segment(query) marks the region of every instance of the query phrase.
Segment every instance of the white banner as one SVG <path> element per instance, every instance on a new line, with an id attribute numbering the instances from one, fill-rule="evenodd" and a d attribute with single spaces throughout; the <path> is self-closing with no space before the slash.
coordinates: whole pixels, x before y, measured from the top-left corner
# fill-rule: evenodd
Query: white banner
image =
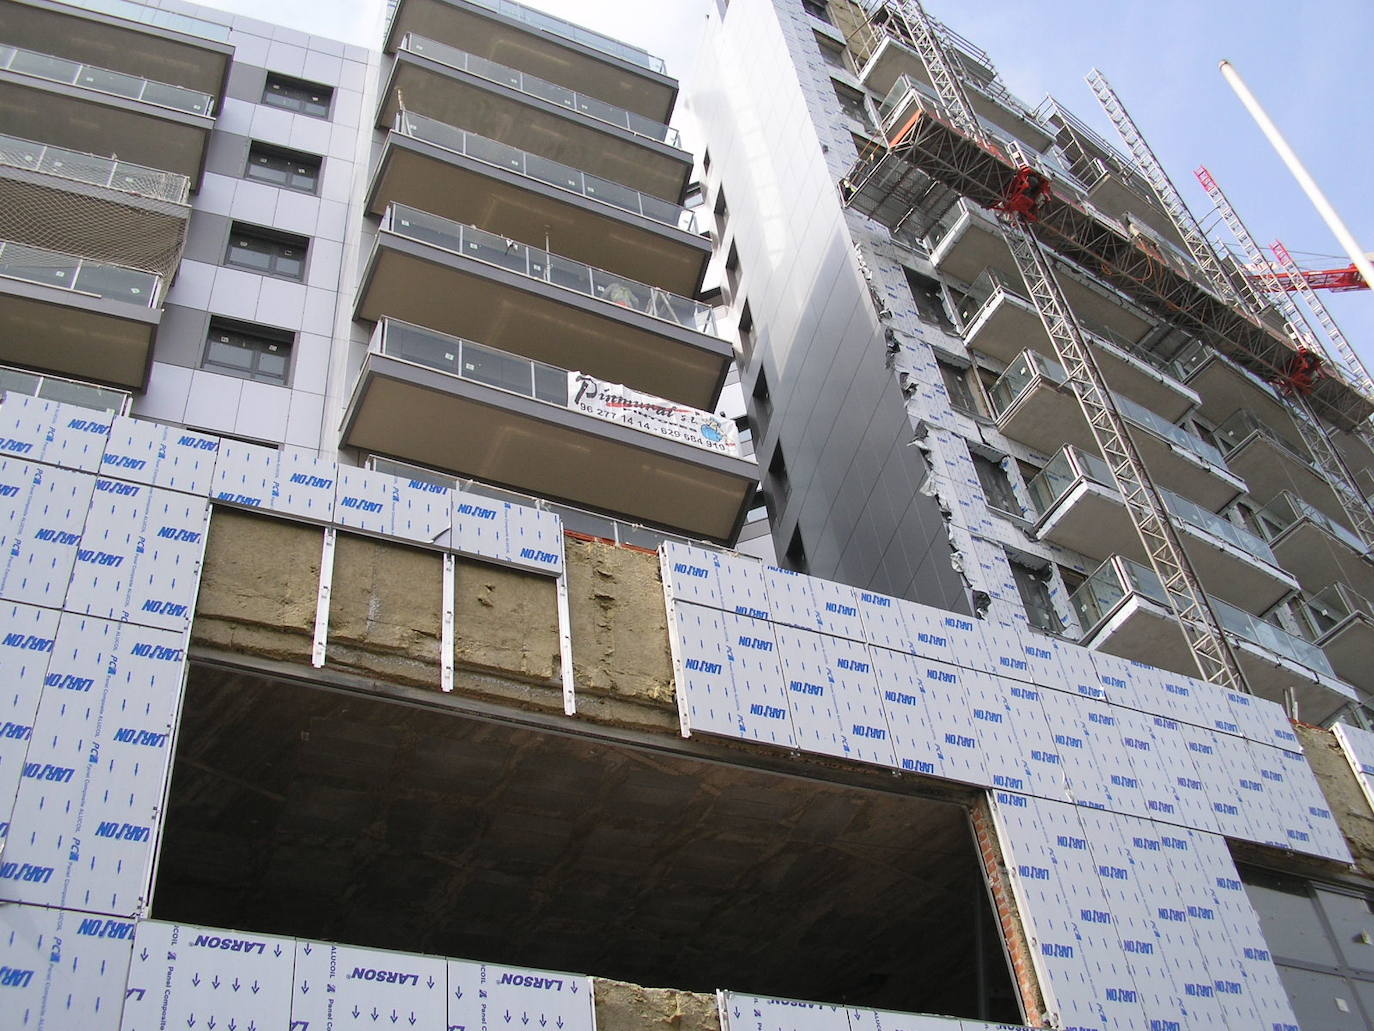
<path id="1" fill-rule="evenodd" d="M 665 438 L 735 457 L 739 456 L 737 427 L 732 420 L 631 389 L 623 385 L 605 382 L 580 372 L 569 372 L 570 409 L 599 418 L 623 424 Z"/>

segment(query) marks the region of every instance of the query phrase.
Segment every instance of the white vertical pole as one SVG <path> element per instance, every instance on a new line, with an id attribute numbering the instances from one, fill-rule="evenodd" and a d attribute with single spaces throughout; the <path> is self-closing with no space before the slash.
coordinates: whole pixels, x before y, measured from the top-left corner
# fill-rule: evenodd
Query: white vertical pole
<path id="1" fill-rule="evenodd" d="M 1374 288 L 1374 266 L 1315 181 L 1229 61 L 1220 61 L 1221 72 L 1296 179 L 1316 209 L 1347 253 L 1367 284 Z"/>

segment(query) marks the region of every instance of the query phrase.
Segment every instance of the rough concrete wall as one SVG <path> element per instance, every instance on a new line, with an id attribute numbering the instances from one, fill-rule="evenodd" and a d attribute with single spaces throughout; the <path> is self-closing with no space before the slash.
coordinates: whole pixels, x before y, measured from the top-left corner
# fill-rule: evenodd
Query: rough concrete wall
<path id="1" fill-rule="evenodd" d="M 596 979 L 594 983 L 596 1024 L 598 1031 L 720 1031 L 719 1015 L 715 997 L 709 994 L 692 993 L 669 989 L 645 988 L 621 982 Z"/>
<path id="2" fill-rule="evenodd" d="M 567 558 L 575 674 L 580 716 L 601 722 L 674 732 L 678 731 L 664 601 L 656 555 L 597 542 L 568 539 Z M 217 508 L 213 513 L 193 634 L 194 645 L 275 661 L 309 666 L 313 639 L 324 529 L 246 512 Z M 438 690 L 440 681 L 442 558 L 440 553 L 340 531 L 335 550 L 326 669 L 379 681 Z M 551 578 L 460 558 L 455 573 L 455 692 L 548 711 L 562 712 L 556 588 Z"/>
<path id="3" fill-rule="evenodd" d="M 1344 833 L 1360 873 L 1368 877 L 1374 877 L 1374 814 L 1358 784 L 1354 773 L 1331 732 L 1317 727 L 1295 724 L 1295 729 L 1307 758 L 1329 803 L 1333 815 Z"/>

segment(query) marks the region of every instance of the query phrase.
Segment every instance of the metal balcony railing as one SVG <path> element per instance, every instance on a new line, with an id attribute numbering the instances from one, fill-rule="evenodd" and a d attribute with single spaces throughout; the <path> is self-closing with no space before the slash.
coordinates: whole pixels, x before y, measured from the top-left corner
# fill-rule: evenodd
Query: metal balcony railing
<path id="1" fill-rule="evenodd" d="M 519 22 L 532 28 L 596 50 L 659 74 L 666 74 L 666 66 L 663 61 L 644 50 L 565 20 L 508 0 L 467 0 L 474 5 Z"/>
<path id="2" fill-rule="evenodd" d="M 108 14 L 154 27 L 163 28 L 217 42 L 228 42 L 231 31 L 229 26 L 196 17 L 151 7 L 131 0 L 80 0 L 79 7 L 85 10 Z"/>
<path id="3" fill-rule="evenodd" d="M 371 341 L 372 351 L 615 424 L 624 425 L 704 450 L 740 458 L 739 440 L 732 420 L 595 378 L 467 340 L 386 317 L 378 322 Z"/>
<path id="4" fill-rule="evenodd" d="M 469 258 L 692 330 L 714 335 L 713 309 L 697 301 L 445 218 L 395 203 L 389 205 L 381 223 L 381 229 Z"/>
<path id="5" fill-rule="evenodd" d="M 680 149 L 680 137 L 675 129 L 619 107 L 437 41 L 408 32 L 401 42 L 400 49 L 588 116 L 648 139 L 664 143 Z"/>
<path id="6" fill-rule="evenodd" d="M 42 173 L 73 182 L 103 187 L 152 199 L 183 205 L 188 202 L 190 182 L 187 176 L 112 158 L 103 157 L 0 134 L 0 166 Z"/>
<path id="7" fill-rule="evenodd" d="M 510 146 L 422 115 L 402 110 L 397 115 L 393 130 L 398 133 L 509 171 L 513 171 L 543 183 L 694 234 L 697 230 L 694 213 L 683 207 L 549 159 Z"/>
<path id="8" fill-rule="evenodd" d="M 77 86 L 99 92 L 187 113 L 209 117 L 213 112 L 214 98 L 209 94 L 22 48 L 0 44 L 0 69 L 53 82 Z"/>
<path id="9" fill-rule="evenodd" d="M 125 302 L 149 308 L 156 306 L 160 295 L 161 277 L 151 273 L 9 241 L 0 241 L 0 277 L 14 278 L 76 293 Z"/>
<path id="10" fill-rule="evenodd" d="M 130 408 L 132 396 L 129 392 L 44 373 L 35 373 L 0 365 L 0 392 L 20 394 L 118 415 L 126 415 Z"/>

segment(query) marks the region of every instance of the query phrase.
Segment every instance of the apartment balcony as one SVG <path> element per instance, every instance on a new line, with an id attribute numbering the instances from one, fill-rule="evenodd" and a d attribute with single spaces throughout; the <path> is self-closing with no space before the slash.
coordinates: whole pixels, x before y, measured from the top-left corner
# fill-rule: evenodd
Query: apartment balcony
<path id="1" fill-rule="evenodd" d="M 1085 631 L 1080 643 L 1087 647 L 1193 676 L 1197 672 L 1180 626 L 1170 610 L 1167 595 L 1151 568 L 1115 555 L 1102 564 L 1069 598 Z M 1356 696 L 1353 688 L 1339 679 L 1322 649 L 1213 596 L 1208 601 L 1226 635 L 1251 692 L 1282 705 L 1291 691 L 1297 703 L 1299 719 L 1320 724 Z"/>
<path id="2" fill-rule="evenodd" d="M 1177 363 L 1187 384 L 1202 397 L 1198 412 L 1216 424 L 1224 421 L 1239 409 L 1248 409 L 1270 427 L 1283 427 L 1283 436 L 1291 439 L 1292 447 L 1302 450 L 1301 438 L 1293 424 L 1289 406 L 1272 387 L 1204 344 L 1196 341 L 1179 353 Z"/>
<path id="3" fill-rule="evenodd" d="M 211 94 L 0 42 L 0 125 L 12 136 L 94 154 L 118 155 L 122 159 L 187 176 L 194 186 L 199 183 L 213 120 L 214 99 Z"/>
<path id="4" fill-rule="evenodd" d="M 1374 604 L 1366 597 L 1337 582 L 1332 583 L 1301 603 L 1300 609 L 1314 635 L 1314 642 L 1326 655 L 1337 675 L 1367 695 L 1374 695 L 1374 663 L 1369 662 L 1374 653 Z"/>
<path id="5" fill-rule="evenodd" d="M 409 111 L 399 113 L 388 136 L 368 196 L 369 211 L 379 215 L 394 201 L 520 240 L 546 240 L 565 257 L 635 277 L 680 294 L 693 295 L 698 291 L 712 249 L 710 241 L 697 233 L 693 213 L 676 204 Z"/>
<path id="6" fill-rule="evenodd" d="M 344 419 L 341 444 L 429 466 L 729 544 L 739 531 L 756 487 L 758 466 L 741 458 L 731 420 L 462 339 L 385 318 L 379 322 Z"/>
<path id="7" fill-rule="evenodd" d="M 1066 445 L 1027 486 L 1038 514 L 1034 527 L 1035 535 L 1098 561 L 1117 553 L 1142 564 L 1149 560 L 1107 464 L 1095 455 Z M 1258 536 L 1168 490 L 1159 491 L 1188 558 L 1207 592 L 1248 611 L 1265 612 L 1298 587 L 1298 582 L 1284 569 L 1267 543 Z"/>
<path id="8" fill-rule="evenodd" d="M 594 376 L 700 408 L 713 407 L 733 357 L 732 345 L 715 336 L 711 308 L 698 302 L 534 247 L 394 203 L 386 211 L 361 283 L 354 316 L 371 322 L 390 316 L 566 368 L 581 369 Z"/>
<path id="9" fill-rule="evenodd" d="M 229 43 L 230 26 L 128 0 L 81 0 L 80 6 L 51 0 L 7 0 L 0 8 L 0 41 L 13 46 L 55 54 L 72 61 L 113 70 L 130 77 L 151 80 L 209 96 L 222 96 L 234 50 Z"/>
<path id="10" fill-rule="evenodd" d="M 1220 424 L 1214 432 L 1214 437 L 1225 455 L 1227 464 L 1245 479 L 1252 497 L 1260 504 L 1266 504 L 1286 490 L 1317 508 L 1331 519 L 1344 522 L 1347 518 L 1339 496 L 1328 480 L 1313 464 L 1304 446 L 1289 439 L 1271 424 L 1247 409 L 1239 409 Z M 1285 416 L 1287 430 L 1296 435 L 1290 416 Z"/>
<path id="11" fill-rule="evenodd" d="M 1007 436 L 1045 454 L 1052 454 L 1066 443 L 1093 452 L 1097 446 L 1061 365 L 1029 349 L 1015 359 L 991 388 L 990 394 L 998 429 Z M 1215 512 L 1246 491 L 1245 484 L 1228 468 L 1219 451 L 1207 442 L 1121 395 L 1114 395 L 1116 406 L 1132 430 L 1132 439 L 1155 482 Z"/>
<path id="12" fill-rule="evenodd" d="M 401 0 L 390 23 L 384 48 L 393 53 L 408 32 L 460 46 L 477 56 L 521 69 L 589 95 L 603 98 L 647 118 L 666 123 L 672 113 L 678 92 L 677 81 L 668 76 L 663 61 L 634 46 L 508 0 Z"/>
<path id="13" fill-rule="evenodd" d="M 1034 307 L 1014 282 L 991 268 L 984 271 L 971 286 L 960 314 L 968 345 L 1003 362 L 1010 362 L 1028 346 L 1049 359 L 1056 359 L 1055 350 Z M 1105 328 L 1083 326 L 1108 386 L 1172 422 L 1184 416 L 1200 403 L 1197 394 L 1180 382 L 1171 364 L 1133 351 L 1130 345 Z"/>
<path id="14" fill-rule="evenodd" d="M 153 343 L 160 319 L 161 278 L 153 274 L 11 242 L 0 241 L 0 361 L 37 370 L 76 376 L 118 386 L 141 388 L 145 382 Z"/>
<path id="15" fill-rule="evenodd" d="M 1289 491 L 1282 491 L 1257 514 L 1257 520 L 1267 535 L 1271 546 L 1285 567 L 1292 570 L 1305 590 L 1317 591 L 1334 582 L 1344 582 L 1362 594 L 1374 594 L 1374 554 L 1355 532 Z"/>
<path id="16" fill-rule="evenodd" d="M 936 219 L 926 237 L 927 248 L 936 267 L 963 282 L 974 283 L 986 272 L 997 277 L 1020 294 L 1022 279 L 995 216 L 966 200 L 959 200 Z M 1138 312 L 1114 291 L 1060 266 L 1058 279 L 1068 303 L 1081 323 L 1098 327 L 1114 340 L 1131 341 L 1140 339 L 1151 327 L 1150 320 Z"/>
<path id="17" fill-rule="evenodd" d="M 405 108 L 536 154 L 650 195 L 676 201 L 682 197 L 691 172 L 692 156 L 680 148 L 677 132 L 664 124 L 590 96 L 428 38 L 409 33 L 401 39 L 394 64 L 379 107 L 377 128 L 391 128 L 403 96 Z"/>
<path id="18" fill-rule="evenodd" d="M 133 395 L 128 391 L 115 389 L 76 379 L 32 372 L 0 365 L 0 392 L 37 398 L 115 415 L 129 415 Z"/>
<path id="19" fill-rule="evenodd" d="M 985 53 L 965 41 L 953 45 L 952 50 L 964 73 L 963 82 L 971 103 L 980 118 L 1041 151 L 1054 140 L 1050 127 L 1040 122 L 1030 110 L 1010 93 L 997 77 Z M 889 33 L 881 39 L 860 72 L 860 79 L 868 89 L 881 96 L 886 96 L 905 78 L 913 87 L 931 89 L 929 75 L 924 63 L 908 40 Z M 946 33 L 947 47 L 952 34 Z"/>
<path id="20" fill-rule="evenodd" d="M 185 238 L 190 212 L 188 202 L 189 180 L 183 175 L 0 134 L 0 238 L 136 267 L 172 272 Z"/>

